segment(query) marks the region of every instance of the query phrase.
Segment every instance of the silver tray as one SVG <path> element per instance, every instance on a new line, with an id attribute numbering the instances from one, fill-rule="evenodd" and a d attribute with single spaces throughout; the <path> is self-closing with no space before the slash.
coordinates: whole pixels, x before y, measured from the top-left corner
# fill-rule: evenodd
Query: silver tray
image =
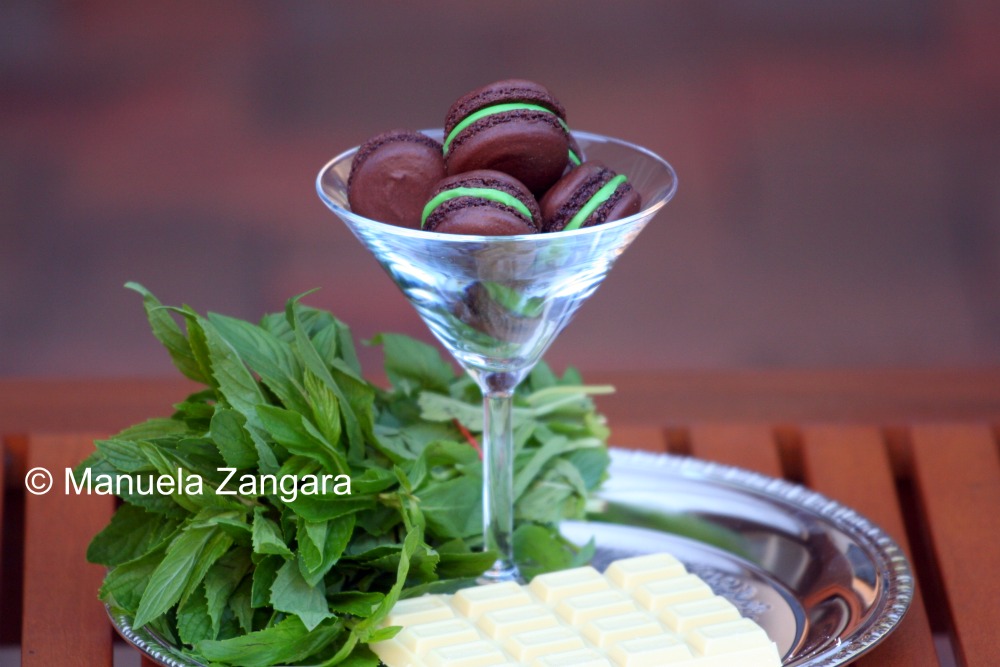
<path id="1" fill-rule="evenodd" d="M 597 547 L 595 566 L 629 555 L 658 551 L 671 552 L 737 606 L 743 614 L 757 621 L 777 644 L 785 667 L 830 667 L 849 663 L 884 639 L 902 619 L 912 600 L 914 583 L 909 564 L 897 544 L 877 526 L 853 510 L 801 486 L 737 468 L 684 457 L 612 449 L 611 475 L 597 496 L 606 504 L 592 516 L 614 522 L 566 522 L 562 533 L 580 545 L 593 538 Z"/>
<path id="2" fill-rule="evenodd" d="M 596 546 L 595 566 L 600 567 L 617 558 L 656 551 L 669 551 L 760 625 L 777 644 L 785 667 L 832 667 L 850 662 L 885 638 L 903 617 L 913 597 L 913 578 L 908 564 L 897 544 L 878 527 L 849 508 L 798 485 L 735 468 L 689 458 L 612 449 L 611 476 L 595 499 L 596 507 L 588 522 L 567 522 L 561 527 L 565 536 L 581 545 L 593 539 Z M 130 616 L 108 610 L 118 633 L 156 663 L 172 667 L 201 667 L 152 632 L 132 629 Z"/>

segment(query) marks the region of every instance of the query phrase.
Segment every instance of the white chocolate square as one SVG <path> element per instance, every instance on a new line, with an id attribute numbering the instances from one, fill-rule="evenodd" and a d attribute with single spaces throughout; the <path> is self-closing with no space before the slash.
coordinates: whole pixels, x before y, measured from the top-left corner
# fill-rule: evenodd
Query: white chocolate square
<path id="1" fill-rule="evenodd" d="M 553 627 L 514 634 L 504 640 L 503 646 L 512 655 L 523 662 L 529 662 L 541 656 L 585 648 L 586 646 L 578 632 L 571 628 L 564 626 Z"/>
<path id="2" fill-rule="evenodd" d="M 482 614 L 489 611 L 511 607 L 530 605 L 534 601 L 524 588 L 512 581 L 483 586 L 479 586 L 463 589 L 455 593 L 452 599 L 451 604 L 457 612 L 474 621 L 478 619 Z"/>
<path id="3" fill-rule="evenodd" d="M 509 658 L 496 643 L 485 639 L 475 641 L 445 646 L 441 646 L 430 651 L 427 656 L 426 664 L 430 667 L 482 667 L 512 664 Z"/>
<path id="4" fill-rule="evenodd" d="M 614 667 L 607 657 L 602 652 L 587 648 L 572 651 L 547 655 L 536 659 L 531 663 L 531 667 Z"/>
<path id="5" fill-rule="evenodd" d="M 739 611 L 727 600 L 719 595 L 707 599 L 681 603 L 665 607 L 658 616 L 670 629 L 679 634 L 683 634 L 698 626 L 740 619 Z"/>
<path id="6" fill-rule="evenodd" d="M 644 583 L 633 590 L 633 594 L 640 606 L 651 611 L 658 611 L 669 605 L 697 600 L 710 598 L 715 595 L 711 588 L 696 575 L 686 573 L 676 577 L 650 581 Z"/>
<path id="7" fill-rule="evenodd" d="M 399 643 L 394 640 L 386 640 L 369 645 L 383 663 L 392 667 L 424 667 L 424 662 L 414 655 Z"/>
<path id="8" fill-rule="evenodd" d="M 700 653 L 706 655 L 721 655 L 771 646 L 772 643 L 763 630 L 755 623 L 744 617 L 728 622 L 695 627 L 688 633 L 687 638 L 690 644 Z"/>
<path id="9" fill-rule="evenodd" d="M 626 640 L 615 644 L 609 652 L 617 667 L 665 667 L 671 664 L 693 659 L 694 656 L 687 644 L 680 638 L 672 634 L 664 633 L 662 634 Z M 732 667 L 742 667 L 737 664 Z"/>
<path id="10" fill-rule="evenodd" d="M 438 647 L 479 640 L 481 635 L 468 619 L 460 618 L 454 618 L 430 623 L 405 626 L 396 636 L 397 641 L 414 655 L 421 656 Z"/>
<path id="11" fill-rule="evenodd" d="M 486 612 L 478 619 L 477 624 L 484 634 L 498 640 L 504 639 L 510 635 L 531 630 L 552 627 L 560 625 L 559 619 L 549 607 L 536 603 L 524 606 L 499 609 Z"/>
<path id="12" fill-rule="evenodd" d="M 580 626 L 594 618 L 625 614 L 639 609 L 632 598 L 622 591 L 614 589 L 608 589 L 600 591 L 565 597 L 556 605 L 556 611 L 569 625 Z"/>
<path id="13" fill-rule="evenodd" d="M 397 625 L 402 626 L 421 624 L 452 618 L 456 615 L 444 597 L 437 595 L 424 595 L 418 597 L 401 600 L 395 604 L 386 619 L 385 625 L 393 626 Z"/>
<path id="14" fill-rule="evenodd" d="M 656 618 L 645 612 L 638 611 L 620 615 L 595 618 L 585 625 L 582 631 L 586 640 L 603 649 L 608 649 L 614 644 L 625 640 L 664 633 L 664 627 Z"/>
<path id="15" fill-rule="evenodd" d="M 614 561 L 606 570 L 605 575 L 615 585 L 630 592 L 646 582 L 673 578 L 686 574 L 686 569 L 682 563 L 670 554 L 664 553 L 657 553 Z"/>
<path id="16" fill-rule="evenodd" d="M 529 590 L 542 602 L 549 605 L 554 605 L 565 597 L 603 590 L 611 587 L 608 580 L 593 568 L 588 566 L 536 576 L 529 586 Z"/>

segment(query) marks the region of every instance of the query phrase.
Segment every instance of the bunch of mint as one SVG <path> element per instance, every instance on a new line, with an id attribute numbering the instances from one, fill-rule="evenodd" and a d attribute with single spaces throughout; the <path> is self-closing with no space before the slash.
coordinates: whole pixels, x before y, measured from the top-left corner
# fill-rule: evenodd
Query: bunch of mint
<path id="1" fill-rule="evenodd" d="M 210 665 L 268 666 L 278 664 L 375 666 L 379 661 L 365 644 L 391 636 L 397 630 L 379 627 L 397 598 L 466 586 L 493 563 L 494 554 L 481 552 L 481 462 L 476 443 L 482 429 L 481 396 L 475 384 L 444 361 L 434 348 L 405 336 L 382 334 L 372 342 L 382 346 L 390 389 L 381 388 L 363 379 L 349 328 L 330 314 L 290 299 L 284 313 L 269 314 L 256 324 L 212 313 L 203 317 L 188 307 L 166 307 L 139 284 L 127 285 L 141 294 L 152 330 L 183 374 L 207 387 L 175 405 L 172 417 L 145 421 L 96 444 L 96 452 L 77 469 L 77 479 L 114 480 L 123 501 L 109 525 L 91 542 L 87 559 L 110 568 L 99 596 L 115 610 L 131 616 L 135 627 L 146 626 L 194 659 Z M 574 371 L 558 377 L 540 363 L 519 389 L 514 408 L 515 440 L 516 554 L 525 576 L 586 563 L 592 550 L 575 548 L 558 535 L 558 521 L 583 517 L 586 499 L 604 478 L 609 461 L 604 422 L 589 397 L 608 388 L 583 386 Z M 248 486 L 248 493 L 216 493 L 228 474 L 230 489 L 240 489 L 239 480 L 330 475 L 351 483 L 320 493 L 291 493 Z M 169 495 L 140 493 L 161 475 L 204 482 L 198 494 L 185 481 Z"/>

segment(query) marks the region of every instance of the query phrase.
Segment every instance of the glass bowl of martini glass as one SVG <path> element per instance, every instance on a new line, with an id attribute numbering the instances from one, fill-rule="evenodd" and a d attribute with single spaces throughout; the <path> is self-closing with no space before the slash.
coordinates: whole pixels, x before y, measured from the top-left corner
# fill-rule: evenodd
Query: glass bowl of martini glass
<path id="1" fill-rule="evenodd" d="M 588 297 L 594 293 L 621 254 L 676 192 L 677 178 L 672 166 L 654 153 L 627 142 L 590 133 L 572 133 L 588 159 L 597 160 L 626 177 L 643 198 L 640 212 L 627 218 L 570 231 L 509 236 L 482 236 L 434 233 L 391 225 L 355 215 L 348 206 L 347 182 L 356 148 L 343 152 L 322 168 L 316 181 L 319 197 L 348 227 L 387 272 L 436 337 L 481 389 L 484 407 L 483 454 L 483 547 L 498 554 L 495 564 L 479 580 L 486 583 L 520 579 L 512 543 L 514 511 L 512 401 L 515 388 L 529 372 Z M 424 132 L 440 141 L 441 130 Z"/>

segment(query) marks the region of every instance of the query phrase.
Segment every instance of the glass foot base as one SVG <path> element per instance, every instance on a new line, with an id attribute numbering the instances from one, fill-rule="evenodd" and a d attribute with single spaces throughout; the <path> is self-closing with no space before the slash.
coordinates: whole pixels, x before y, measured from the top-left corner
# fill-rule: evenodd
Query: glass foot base
<path id="1" fill-rule="evenodd" d="M 516 565 L 502 561 L 497 561 L 492 568 L 488 570 L 478 577 L 476 581 L 478 585 L 487 585 L 512 581 L 519 584 L 525 583 Z"/>

